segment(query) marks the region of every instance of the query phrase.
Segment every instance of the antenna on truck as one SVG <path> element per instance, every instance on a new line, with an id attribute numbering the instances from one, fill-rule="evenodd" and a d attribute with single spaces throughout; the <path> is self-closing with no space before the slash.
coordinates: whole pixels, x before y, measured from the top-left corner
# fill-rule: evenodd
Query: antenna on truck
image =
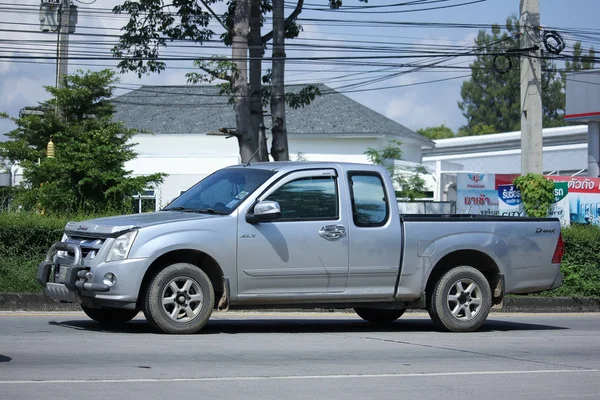
<path id="1" fill-rule="evenodd" d="M 260 148 L 257 148 L 257 149 L 252 156 L 244 165 L 245 166 L 251 165 L 250 164 L 251 162 L 257 154 Z"/>

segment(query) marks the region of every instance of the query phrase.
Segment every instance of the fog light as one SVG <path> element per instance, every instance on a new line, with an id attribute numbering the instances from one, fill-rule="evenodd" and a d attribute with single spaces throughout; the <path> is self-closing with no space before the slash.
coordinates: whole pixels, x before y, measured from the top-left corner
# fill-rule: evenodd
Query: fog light
<path id="1" fill-rule="evenodd" d="M 85 279 L 89 281 L 92 280 L 93 275 L 92 273 L 88 271 L 88 272 L 85 273 Z"/>
<path id="2" fill-rule="evenodd" d="M 111 287 L 115 285 L 117 281 L 117 278 L 115 274 L 108 272 L 110 273 L 106 273 L 103 278 L 103 283 L 108 286 Z"/>

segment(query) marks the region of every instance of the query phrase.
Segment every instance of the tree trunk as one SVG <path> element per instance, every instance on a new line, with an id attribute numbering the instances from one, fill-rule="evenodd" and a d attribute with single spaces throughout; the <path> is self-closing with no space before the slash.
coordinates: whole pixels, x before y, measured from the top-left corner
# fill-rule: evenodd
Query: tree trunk
<path id="1" fill-rule="evenodd" d="M 261 19 L 260 0 L 251 0 L 250 17 L 249 49 L 250 59 L 250 90 L 251 94 L 250 99 L 251 129 L 253 133 L 256 132 L 258 139 L 258 153 L 255 159 L 261 161 L 269 161 L 266 139 L 263 128 L 264 124 L 264 118 L 262 110 L 262 65 L 263 47 L 261 35 Z"/>
<path id="2" fill-rule="evenodd" d="M 248 47 L 250 4 L 250 0 L 237 0 L 236 4 L 233 27 L 232 50 L 232 56 L 235 67 L 232 85 L 236 117 L 236 126 L 238 142 L 240 150 L 241 160 L 243 164 L 251 159 L 258 147 L 258 131 L 251 130 L 250 97 L 250 92 L 248 82 Z"/>
<path id="3" fill-rule="evenodd" d="M 284 0 L 273 0 L 273 50 L 272 73 L 271 107 L 272 123 L 272 142 L 271 155 L 275 161 L 289 161 L 289 156 L 285 112 L 285 89 L 284 85 L 285 63 L 285 29 L 284 6 Z"/>

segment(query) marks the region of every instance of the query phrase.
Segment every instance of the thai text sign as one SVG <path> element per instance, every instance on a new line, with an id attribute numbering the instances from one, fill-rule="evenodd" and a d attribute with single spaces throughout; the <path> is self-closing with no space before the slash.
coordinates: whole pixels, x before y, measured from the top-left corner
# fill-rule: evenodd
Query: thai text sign
<path id="1" fill-rule="evenodd" d="M 518 175 L 514 174 L 487 174 L 457 173 L 457 213 L 510 216 L 525 216 L 520 193 L 512 183 Z M 555 184 L 554 194 L 555 198 L 548 216 L 558 218 L 564 226 L 572 223 L 589 224 L 600 224 L 600 178 L 560 176 L 546 176 L 546 178 L 553 180 Z"/>

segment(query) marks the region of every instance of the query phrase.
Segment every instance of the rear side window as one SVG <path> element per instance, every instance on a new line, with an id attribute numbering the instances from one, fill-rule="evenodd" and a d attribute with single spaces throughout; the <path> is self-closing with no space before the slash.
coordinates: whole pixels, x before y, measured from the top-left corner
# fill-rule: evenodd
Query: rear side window
<path id="1" fill-rule="evenodd" d="M 349 179 L 353 212 L 354 225 L 361 227 L 375 227 L 384 225 L 388 219 L 389 207 L 383 182 L 379 174 L 375 173 L 349 173 Z"/>

